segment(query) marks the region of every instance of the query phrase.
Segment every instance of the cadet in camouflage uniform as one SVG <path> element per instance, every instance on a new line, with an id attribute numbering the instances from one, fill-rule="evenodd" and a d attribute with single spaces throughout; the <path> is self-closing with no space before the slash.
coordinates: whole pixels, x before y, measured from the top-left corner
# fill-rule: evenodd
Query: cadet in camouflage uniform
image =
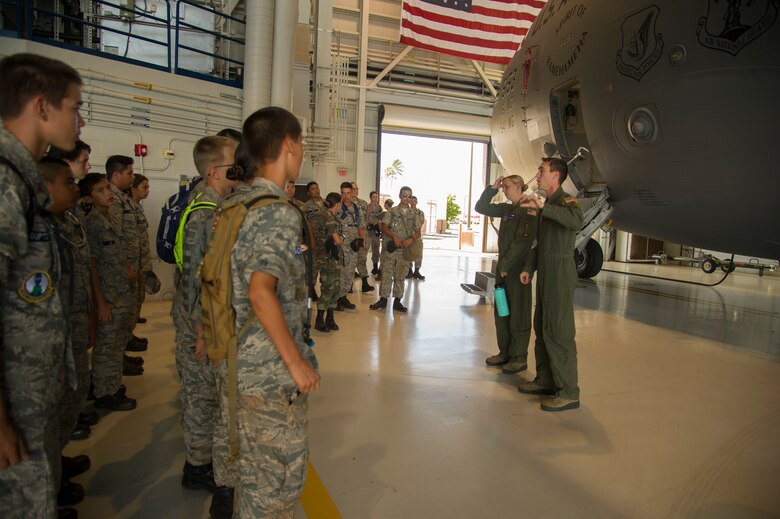
<path id="1" fill-rule="evenodd" d="M 367 209 L 367 246 L 371 251 L 371 256 L 373 267 L 371 273 L 375 275 L 379 275 L 379 270 L 381 234 L 380 226 L 382 215 L 384 211 L 382 207 L 379 203 L 379 194 L 375 191 L 370 192 L 370 202 Z"/>
<path id="2" fill-rule="evenodd" d="M 475 209 L 478 213 L 491 217 L 500 218 L 500 224 L 498 232 L 498 259 L 496 271 L 496 281 L 505 287 L 510 316 L 500 317 L 494 306 L 494 316 L 499 353 L 486 359 L 486 364 L 490 366 L 501 366 L 504 373 L 513 374 L 527 369 L 528 346 L 531 333 L 531 318 L 532 296 L 530 285 L 522 284 L 519 278 L 520 271 L 526 263 L 537 234 L 538 210 L 530 208 L 522 208 L 518 205 L 526 187 L 523 180 L 518 174 L 506 177 L 498 177 L 491 186 L 486 187 L 476 204 Z M 501 187 L 509 203 L 490 203 Z"/>
<path id="3" fill-rule="evenodd" d="M 365 238 L 365 215 L 361 210 L 352 200 L 352 183 L 344 182 L 340 185 L 342 200 L 340 210 L 335 214 L 340 226 L 339 232 L 344 238 L 341 248 L 344 259 L 340 292 L 336 310 L 341 311 L 345 309 L 356 309 L 355 305 L 348 300 L 346 296 L 352 289 L 357 261 L 357 252 L 353 248 L 353 241 Z"/>
<path id="4" fill-rule="evenodd" d="M 145 323 L 146 319 L 141 318 L 140 314 L 142 305 L 145 299 L 145 273 L 153 271 L 148 229 L 149 225 L 142 206 L 140 202 L 144 200 L 149 196 L 150 191 L 149 180 L 143 175 L 134 173 L 133 182 L 130 192 L 129 200 L 135 216 L 138 227 L 140 250 L 140 272 L 138 277 L 137 298 L 137 308 L 136 323 Z"/>
<path id="5" fill-rule="evenodd" d="M 236 489 L 235 504 L 237 517 L 292 517 L 305 483 L 308 457 L 308 393 L 320 387 L 316 359 L 312 351 L 303 341 L 303 322 L 307 293 L 304 277 L 304 261 L 300 252 L 302 223 L 298 212 L 293 208 L 278 203 L 250 210 L 241 226 L 232 254 L 233 303 L 236 313 L 236 331 L 242 330 L 249 320 L 247 332 L 238 337 L 238 431 L 240 480 Z M 298 177 L 303 157 L 302 131 L 297 118 L 283 108 L 269 107 L 255 112 L 245 121 L 243 136 L 259 168 L 249 198 L 270 194 L 284 197 L 283 188 L 287 179 Z"/>
<path id="6" fill-rule="evenodd" d="M 231 462 L 229 455 L 229 413 L 220 411 L 214 430 L 213 439 L 212 459 L 214 480 L 217 486 L 214 491 L 209 512 L 212 519 L 230 519 L 233 515 L 234 490 L 238 483 L 239 478 L 237 461 Z M 238 200 L 244 200 L 251 192 L 251 187 L 257 167 L 244 144 L 239 144 L 235 153 L 234 166 L 227 169 L 226 175 L 229 179 L 237 182 L 228 196 L 223 200 L 223 204 Z M 226 362 L 222 361 L 216 367 L 219 405 L 221 409 L 227 409 L 228 403 L 228 371 Z"/>
<path id="7" fill-rule="evenodd" d="M 217 369 L 206 357 L 206 345 L 203 337 L 202 324 L 203 320 L 200 302 L 200 291 L 201 285 L 198 271 L 211 236 L 214 213 L 214 209 L 202 208 L 189 213 L 184 229 L 182 270 L 175 296 L 172 313 L 176 331 L 176 365 L 181 379 L 182 425 L 185 448 L 185 462 L 182 478 L 182 486 L 192 490 L 205 489 L 211 491 L 215 490 L 213 470 L 213 443 L 219 412 Z M 194 162 L 206 186 L 201 196 L 197 199 L 197 203 L 210 202 L 217 205 L 238 182 L 227 178 L 227 170 L 234 165 L 236 142 L 230 138 L 213 136 L 200 139 L 193 149 Z"/>
<path id="8" fill-rule="evenodd" d="M 146 351 L 148 340 L 134 337 L 133 332 L 136 325 L 137 315 L 139 278 L 143 278 L 141 271 L 142 246 L 139 225 L 130 197 L 125 193 L 131 189 L 133 181 L 133 159 L 127 156 L 115 155 L 109 157 L 106 162 L 106 176 L 110 183 L 111 190 L 114 195 L 114 203 L 110 211 L 111 223 L 120 235 L 121 243 L 126 255 L 127 271 L 127 277 L 131 285 L 131 300 L 127 302 L 122 301 L 122 306 L 130 306 L 136 317 L 131 320 L 129 338 L 125 348 L 129 351 Z M 139 375 L 143 373 L 143 369 L 138 361 L 124 363 L 124 374 L 129 375 Z M 134 359 L 128 357 L 127 362 Z"/>
<path id="9" fill-rule="evenodd" d="M 325 210 L 319 188 L 318 184 L 312 181 L 307 184 L 307 192 L 310 198 L 303 204 L 303 212 L 311 228 L 313 236 L 317 236 L 322 230 L 322 226 Z M 312 283 L 316 284 L 320 271 L 321 265 L 324 259 L 324 251 L 315 246 L 313 261 Z M 313 298 L 316 302 L 317 296 L 312 287 Z"/>
<path id="10" fill-rule="evenodd" d="M 361 290 L 363 293 L 374 291 L 374 287 L 368 283 L 367 257 L 368 251 L 368 236 L 367 227 L 369 215 L 368 207 L 369 203 L 358 197 L 359 189 L 356 182 L 352 182 L 353 196 L 354 203 L 358 206 L 363 217 L 363 233 L 360 237 L 364 238 L 363 242 L 357 253 L 357 275 L 361 278 L 362 282 Z"/>
<path id="11" fill-rule="evenodd" d="M 75 70 L 61 62 L 30 54 L 16 54 L 0 60 L 0 117 L 3 121 L 0 130 L 0 315 L 0 507 L 0 516 L 7 519 L 57 516 L 56 490 L 59 476 L 60 452 L 57 436 L 58 407 L 64 379 L 73 388 L 76 383 L 75 371 L 59 289 L 60 262 L 52 219 L 41 210 L 50 205 L 50 198 L 36 166 L 50 144 L 66 150 L 73 148 L 84 123 L 79 113 L 81 104 L 80 77 Z"/>
<path id="12" fill-rule="evenodd" d="M 381 227 L 385 240 L 382 256 L 382 267 L 383 273 L 380 290 L 380 299 L 369 307 L 373 310 L 378 310 L 386 308 L 391 289 L 395 299 L 392 308 L 400 313 L 409 311 L 401 302 L 404 292 L 405 276 L 409 267 L 409 262 L 404 256 L 404 249 L 410 246 L 414 240 L 419 238 L 422 223 L 418 216 L 410 206 L 411 188 L 403 186 L 399 193 L 400 202 L 398 206 L 393 207 L 385 213 Z"/>
<path id="13" fill-rule="evenodd" d="M 422 238 L 422 228 L 425 224 L 425 215 L 423 211 L 417 208 L 417 197 L 413 195 L 410 200 L 411 207 L 420 222 L 420 236 L 413 243 L 409 269 L 406 278 L 411 279 L 425 280 L 425 276 L 420 273 L 420 269 L 422 265 L 424 246 Z"/>
<path id="14" fill-rule="evenodd" d="M 534 319 L 536 368 L 537 372 L 536 378 L 518 388 L 521 393 L 554 395 L 542 401 L 541 408 L 546 411 L 560 411 L 579 408 L 579 395 L 573 299 L 577 278 L 573 255 L 576 234 L 582 226 L 583 216 L 576 200 L 565 193 L 561 186 L 568 176 L 568 167 L 563 160 L 545 158 L 539 167 L 536 177 L 540 188 L 549 194 L 546 203 L 534 198 L 526 198 L 519 206 L 539 212 L 538 246 L 533 249 L 519 279 L 524 284 L 529 284 L 532 273 L 537 270 L 537 299 Z"/>
<path id="15" fill-rule="evenodd" d="M 94 407 L 125 411 L 136 408 L 136 400 L 127 397 L 120 387 L 123 368 L 123 354 L 132 332 L 135 318 L 135 281 L 128 280 L 128 267 L 126 257 L 126 250 L 121 241 L 122 234 L 111 214 L 115 200 L 109 183 L 102 174 L 89 173 L 79 183 L 81 196 L 90 196 L 92 200 L 92 209 L 86 217 L 86 229 L 91 257 L 91 266 L 94 279 L 93 287 L 98 316 L 97 336 L 92 355 L 92 376 L 96 398 L 94 402 Z"/>
<path id="16" fill-rule="evenodd" d="M 327 195 L 325 202 L 326 210 L 320 232 L 317 236 L 317 249 L 323 251 L 324 257 L 321 268 L 321 295 L 318 301 L 315 329 L 325 332 L 338 330 L 339 328 L 335 321 L 334 314 L 340 288 L 343 259 L 340 246 L 343 240 L 339 232 L 339 225 L 334 214 L 340 209 L 341 195 L 335 192 Z M 325 244 L 330 241 L 330 248 Z M 327 317 L 323 316 L 327 311 Z"/>
<path id="17" fill-rule="evenodd" d="M 90 329 L 94 329 L 96 316 L 91 301 L 90 270 L 90 252 L 84 227 L 77 217 L 69 210 L 77 204 L 79 192 L 72 172 L 67 163 L 61 160 L 44 156 L 39 165 L 39 170 L 52 199 L 52 205 L 49 210 L 53 214 L 59 239 L 58 242 L 62 268 L 62 276 L 60 288 L 61 299 L 69 327 L 69 335 L 72 345 L 77 378 L 77 388 L 65 386 L 59 409 L 60 419 L 59 438 L 61 449 L 67 445 L 77 424 L 79 413 L 86 401 L 90 380 L 88 353 L 91 337 Z"/>

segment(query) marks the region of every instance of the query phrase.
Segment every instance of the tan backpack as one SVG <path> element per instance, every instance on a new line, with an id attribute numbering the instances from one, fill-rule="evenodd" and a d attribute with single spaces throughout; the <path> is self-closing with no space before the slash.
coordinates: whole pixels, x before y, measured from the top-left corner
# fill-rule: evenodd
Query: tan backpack
<path id="1" fill-rule="evenodd" d="M 267 194 L 244 201 L 227 201 L 216 211 L 214 228 L 207 249 L 200 267 L 203 332 L 209 359 L 216 361 L 227 360 L 228 374 L 228 416 L 229 458 L 234 459 L 238 454 L 236 410 L 237 404 L 237 339 L 246 332 L 249 326 L 256 318 L 254 311 L 250 312 L 246 321 L 237 334 L 235 329 L 236 317 L 232 303 L 233 291 L 231 264 L 231 255 L 241 226 L 249 210 L 277 203 L 290 205 L 298 210 L 304 224 L 304 237 L 310 242 L 310 230 L 307 234 L 308 226 L 300 210 L 285 197 Z M 312 276 L 310 260 L 307 266 L 308 276 Z"/>

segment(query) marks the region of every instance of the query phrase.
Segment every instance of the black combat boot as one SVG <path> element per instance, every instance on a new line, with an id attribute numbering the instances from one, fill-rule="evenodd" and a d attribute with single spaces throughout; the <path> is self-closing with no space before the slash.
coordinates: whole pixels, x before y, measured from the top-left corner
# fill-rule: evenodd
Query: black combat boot
<path id="1" fill-rule="evenodd" d="M 181 482 L 182 486 L 189 490 L 199 490 L 204 489 L 210 492 L 215 492 L 217 488 L 214 478 L 212 463 L 195 466 L 185 461 Z"/>
<path id="2" fill-rule="evenodd" d="M 375 275 L 375 280 L 380 281 L 381 281 L 382 277 L 382 270 L 381 267 Z"/>
<path id="3" fill-rule="evenodd" d="M 385 309 L 387 306 L 387 298 L 385 297 L 380 297 L 380 299 L 375 303 L 368 307 L 372 310 L 378 310 Z"/>
<path id="4" fill-rule="evenodd" d="M 65 507 L 76 505 L 84 500 L 85 494 L 83 486 L 65 479 L 62 479 L 57 496 L 57 505 Z"/>
<path id="5" fill-rule="evenodd" d="M 317 310 L 317 314 L 315 323 L 314 328 L 319 331 L 328 332 L 330 328 L 326 324 L 324 319 L 324 315 L 325 311 L 323 310 Z"/>
<path id="6" fill-rule="evenodd" d="M 140 352 L 147 351 L 148 347 L 148 342 L 143 342 L 137 337 L 133 336 L 127 344 L 125 350 L 132 352 Z M 144 341 L 147 339 L 143 339 Z"/>
<path id="7" fill-rule="evenodd" d="M 334 316 L 334 310 L 331 308 L 327 310 L 327 315 L 325 323 L 329 331 L 338 331 L 339 327 L 335 321 Z"/>
<path id="8" fill-rule="evenodd" d="M 144 364 L 144 358 L 139 356 L 131 356 L 124 354 L 123 355 L 123 362 L 125 362 L 136 365 L 141 366 L 145 365 Z"/>
<path id="9" fill-rule="evenodd" d="M 404 313 L 408 312 L 408 308 L 404 306 L 401 302 L 400 298 L 395 298 L 394 302 L 392 307 L 394 311 L 396 311 Z"/>
<path id="10" fill-rule="evenodd" d="M 340 311 L 344 309 L 349 309 L 351 310 L 356 308 L 356 306 L 347 299 L 346 296 L 343 296 L 338 299 L 337 304 L 336 311 Z"/>
<path id="11" fill-rule="evenodd" d="M 368 277 L 366 276 L 367 277 L 362 277 L 362 292 L 364 293 L 374 291 L 374 287 L 368 284 Z"/>
<path id="12" fill-rule="evenodd" d="M 424 276 L 420 273 L 419 268 L 416 268 L 414 272 L 413 277 L 415 279 L 421 280 L 425 280 L 425 276 Z"/>
<path id="13" fill-rule="evenodd" d="M 61 472 L 63 480 L 68 480 L 84 473 L 90 469 L 91 465 L 91 461 L 89 457 L 85 455 L 76 455 L 78 456 L 71 457 L 61 456 Z"/>
<path id="14" fill-rule="evenodd" d="M 410 265 L 408 272 L 405 277 L 405 279 L 412 279 L 413 277 L 413 271 Z"/>
<path id="15" fill-rule="evenodd" d="M 139 376 L 144 373 L 144 369 L 142 366 L 130 361 L 123 359 L 123 363 L 122 374 L 125 376 Z"/>
<path id="16" fill-rule="evenodd" d="M 371 274 L 375 275 L 379 273 L 378 262 L 374 262 L 373 264 L 373 268 L 371 272 Z"/>
<path id="17" fill-rule="evenodd" d="M 232 519 L 233 513 L 234 489 L 230 487 L 220 486 L 219 485 L 213 493 L 211 504 L 209 510 L 209 517 L 212 519 Z"/>

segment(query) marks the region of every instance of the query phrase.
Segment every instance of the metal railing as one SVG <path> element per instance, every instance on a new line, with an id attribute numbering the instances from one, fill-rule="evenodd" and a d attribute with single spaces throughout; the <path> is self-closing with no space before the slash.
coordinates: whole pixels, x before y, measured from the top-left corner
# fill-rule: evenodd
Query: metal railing
<path id="1" fill-rule="evenodd" d="M 54 0 L 50 9 L 38 7 L 39 2 L 28 0 L 0 0 L 0 12 L 2 16 L 1 36 L 21 38 L 195 78 L 207 80 L 241 88 L 243 81 L 243 60 L 245 40 L 235 34 L 244 32 L 245 21 L 190 0 L 160 0 L 127 4 L 102 0 L 81 3 L 84 11 L 68 11 L 61 2 Z"/>

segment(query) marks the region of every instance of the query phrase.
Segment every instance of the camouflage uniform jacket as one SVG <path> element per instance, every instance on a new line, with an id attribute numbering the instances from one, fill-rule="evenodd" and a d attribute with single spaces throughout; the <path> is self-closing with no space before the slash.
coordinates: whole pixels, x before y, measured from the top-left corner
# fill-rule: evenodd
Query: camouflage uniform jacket
<path id="1" fill-rule="evenodd" d="M 312 229 L 313 235 L 317 236 L 320 234 L 324 220 L 324 216 L 327 211 L 324 206 L 322 201 L 317 202 L 310 198 L 303 206 L 303 212 Z M 318 253 L 323 250 L 318 248 Z"/>
<path id="2" fill-rule="evenodd" d="M 365 228 L 368 222 L 369 215 L 368 206 L 368 202 L 359 198 L 357 198 L 352 202 L 359 207 L 362 218 L 362 228 Z"/>
<path id="3" fill-rule="evenodd" d="M 383 222 L 392 233 L 398 237 L 402 241 L 413 237 L 417 230 L 422 226 L 423 222 L 418 212 L 410 207 L 404 210 L 399 205 L 388 210 L 383 217 Z M 386 240 L 388 243 L 394 240 L 388 235 Z"/>
<path id="4" fill-rule="evenodd" d="M 67 323 L 58 286 L 61 280 L 60 261 L 53 220 L 34 208 L 45 208 L 51 201 L 33 158 L 21 142 L 4 128 L 0 128 L 0 155 L 15 166 L 19 173 L 0 161 L 0 385 L 10 416 L 13 417 L 15 405 L 29 406 L 26 411 L 42 407 L 53 413 L 62 387 L 56 382 L 64 366 L 68 384 L 75 388 L 76 379 L 72 353 L 67 336 Z M 32 228 L 28 228 L 28 215 L 33 215 Z M 34 193 L 29 192 L 28 185 L 34 187 Z"/>
<path id="5" fill-rule="evenodd" d="M 138 274 L 141 261 L 141 247 L 139 229 L 135 213 L 131 204 L 130 197 L 110 183 L 111 190 L 115 197 L 114 202 L 109 209 L 111 224 L 119 234 L 120 244 L 124 251 L 126 265 L 132 267 Z"/>
<path id="6" fill-rule="evenodd" d="M 87 216 L 86 221 L 87 234 L 91 257 L 95 259 L 97 269 L 99 285 L 107 302 L 116 307 L 122 307 L 135 305 L 135 296 L 127 275 L 127 263 L 121 235 L 117 229 L 94 207 Z"/>
<path id="7" fill-rule="evenodd" d="M 70 210 L 65 212 L 63 222 L 57 221 L 57 232 L 59 236 L 60 252 L 62 263 L 61 299 L 67 315 L 75 313 L 82 314 L 88 314 L 91 306 L 90 265 L 90 250 L 84 222 Z"/>
<path id="8" fill-rule="evenodd" d="M 301 247 L 301 226 L 300 215 L 294 208 L 280 204 L 271 204 L 249 211 L 241 226 L 231 257 L 231 264 L 233 287 L 233 303 L 236 313 L 236 331 L 240 331 L 254 311 L 248 299 L 248 288 L 253 273 L 261 272 L 277 278 L 276 294 L 279 300 L 285 320 L 300 352 L 316 368 L 317 362 L 313 352 L 302 340 L 303 320 L 306 310 L 307 289 L 304 278 L 305 268 Z M 253 319 L 245 333 L 238 337 L 238 381 L 240 394 L 261 396 L 282 390 L 292 395 L 296 391 L 296 386 L 276 347 L 257 319 Z M 275 195 L 285 199 L 283 190 L 265 178 L 256 178 L 250 191 L 240 197 L 245 200 L 264 195 Z"/>
<path id="9" fill-rule="evenodd" d="M 322 251 L 323 259 L 323 265 L 325 268 L 338 269 L 341 267 L 343 259 L 340 246 L 336 249 L 339 253 L 339 258 L 336 258 L 327 253 L 325 244 L 332 234 L 339 232 L 339 226 L 333 214 L 329 211 L 325 211 L 323 218 L 323 224 L 320 231 L 316 236 L 316 244 L 317 250 Z"/>
<path id="10" fill-rule="evenodd" d="M 181 302 L 185 314 L 196 324 L 202 323 L 202 309 L 200 303 L 200 290 L 201 286 L 199 274 L 200 265 L 204 256 L 213 230 L 214 210 L 205 208 L 191 212 L 185 226 L 183 249 L 183 259 L 182 278 L 180 282 Z M 198 201 L 220 203 L 221 197 L 212 187 L 206 187 Z"/>
<path id="11" fill-rule="evenodd" d="M 349 246 L 349 242 L 353 239 L 358 237 L 358 228 L 365 228 L 365 214 L 355 202 L 349 207 L 342 201 L 341 208 L 335 213 L 340 226 L 340 231 L 345 238 L 345 243 L 341 246 Z"/>
<path id="12" fill-rule="evenodd" d="M 148 230 L 149 228 L 148 222 L 143 209 L 140 203 L 134 201 L 132 197 L 128 197 L 130 203 L 134 213 L 138 227 L 140 248 L 140 258 L 141 272 L 153 271 L 151 253 Z"/>

